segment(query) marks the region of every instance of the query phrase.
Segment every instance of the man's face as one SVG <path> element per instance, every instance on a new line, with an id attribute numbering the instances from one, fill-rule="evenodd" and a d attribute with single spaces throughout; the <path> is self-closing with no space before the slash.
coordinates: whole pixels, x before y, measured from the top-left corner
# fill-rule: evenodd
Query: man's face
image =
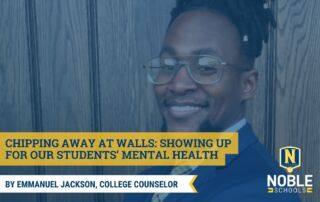
<path id="1" fill-rule="evenodd" d="M 223 73 L 221 80 L 216 84 L 204 85 L 199 84 L 192 80 L 189 75 L 187 70 L 184 66 L 177 73 L 170 83 L 162 85 L 154 85 L 154 89 L 161 112 L 165 120 L 168 131 L 197 131 L 202 123 L 209 121 L 212 126 L 221 129 L 225 129 L 243 116 L 243 105 L 241 77 L 241 72 L 236 70 L 231 67 L 226 67 Z M 166 35 L 162 49 L 161 56 L 174 56 L 180 58 L 184 58 L 191 55 L 211 55 L 219 57 L 224 61 L 230 64 L 243 65 L 243 57 L 241 53 L 240 42 L 240 38 L 236 26 L 225 16 L 217 12 L 202 10 L 199 9 L 183 13 L 173 22 Z"/>

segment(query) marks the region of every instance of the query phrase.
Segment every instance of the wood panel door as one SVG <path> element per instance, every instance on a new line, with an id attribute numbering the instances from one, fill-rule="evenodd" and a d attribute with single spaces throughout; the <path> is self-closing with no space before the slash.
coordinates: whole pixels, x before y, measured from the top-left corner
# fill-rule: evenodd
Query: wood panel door
<path id="1" fill-rule="evenodd" d="M 158 54 L 170 17 L 169 13 L 175 3 L 173 0 L 0 0 L 0 87 L 1 91 L 0 106 L 0 131 L 158 131 L 162 121 L 156 105 L 151 85 L 147 81 L 142 65 L 145 61 Z M 320 25 L 317 19 L 320 3 L 316 0 L 293 1 L 289 0 L 269 1 L 278 22 L 277 31 L 270 31 L 271 36 L 268 44 L 265 45 L 262 56 L 255 62 L 260 75 L 257 95 L 247 105 L 247 115 L 259 139 L 276 158 L 279 147 L 290 145 L 302 147 L 302 167 L 299 174 L 314 174 L 314 194 L 301 196 L 305 201 L 312 202 L 320 198 L 318 174 L 320 152 L 319 148 L 320 116 L 320 90 L 319 47 Z M 1 174 L 133 174 L 141 171 L 143 167 L 71 167 L 0 167 Z M 0 195 L 0 201 L 88 201 L 122 201 L 122 194 L 47 194 L 10 195 Z"/>

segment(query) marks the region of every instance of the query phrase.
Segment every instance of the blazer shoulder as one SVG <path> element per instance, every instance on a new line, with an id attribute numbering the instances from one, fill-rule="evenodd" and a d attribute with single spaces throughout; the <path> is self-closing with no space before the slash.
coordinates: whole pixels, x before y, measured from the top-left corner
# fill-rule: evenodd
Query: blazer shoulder
<path id="1" fill-rule="evenodd" d="M 227 166 L 226 165 L 226 169 L 231 170 L 233 170 L 240 175 L 245 176 L 251 176 L 255 177 L 264 176 L 267 174 L 285 174 L 284 170 L 280 168 L 278 163 L 274 157 L 269 153 L 261 143 L 257 141 L 249 146 L 244 150 Z"/>

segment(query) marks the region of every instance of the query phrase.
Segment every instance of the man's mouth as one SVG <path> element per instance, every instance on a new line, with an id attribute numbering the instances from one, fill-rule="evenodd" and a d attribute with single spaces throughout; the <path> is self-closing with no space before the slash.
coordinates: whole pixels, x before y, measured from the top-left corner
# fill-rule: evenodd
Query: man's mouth
<path id="1" fill-rule="evenodd" d="M 164 105 L 167 109 L 170 115 L 175 118 L 181 118 L 179 119 L 191 117 L 193 115 L 208 107 L 208 104 L 206 103 L 188 102 L 190 101 L 183 102 L 185 101 L 176 102 L 178 101 L 166 101 L 164 104 Z"/>

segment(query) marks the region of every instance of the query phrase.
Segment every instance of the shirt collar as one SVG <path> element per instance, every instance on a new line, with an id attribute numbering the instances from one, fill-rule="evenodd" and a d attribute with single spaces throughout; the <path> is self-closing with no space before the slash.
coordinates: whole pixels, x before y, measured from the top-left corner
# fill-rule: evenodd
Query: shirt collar
<path id="1" fill-rule="evenodd" d="M 244 118 L 243 117 L 240 121 L 236 122 L 236 123 L 225 130 L 223 131 L 226 132 L 236 132 L 240 130 L 245 124 L 246 126 L 247 120 Z"/>
<path id="2" fill-rule="evenodd" d="M 244 118 L 243 117 L 240 121 L 236 122 L 236 123 L 225 130 L 222 132 L 238 132 L 241 128 L 247 124 L 247 120 Z M 186 166 L 189 167 L 193 170 L 194 170 L 199 166 Z"/>

